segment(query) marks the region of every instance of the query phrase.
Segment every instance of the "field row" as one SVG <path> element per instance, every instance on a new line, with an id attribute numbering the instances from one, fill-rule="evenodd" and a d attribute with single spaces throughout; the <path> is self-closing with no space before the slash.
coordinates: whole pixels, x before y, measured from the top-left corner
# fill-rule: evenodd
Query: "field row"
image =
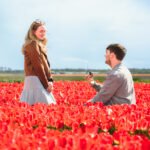
<path id="1" fill-rule="evenodd" d="M 85 79 L 85 75 L 86 77 L 87 73 L 83 74 L 54 74 L 53 77 L 55 81 L 66 80 L 71 81 L 84 81 Z M 24 74 L 22 73 L 0 73 L 0 82 L 23 82 L 24 80 Z M 133 74 L 133 80 L 136 82 L 146 82 L 150 83 L 150 74 Z M 96 80 L 103 82 L 106 76 L 106 74 L 94 74 L 95 81 Z"/>

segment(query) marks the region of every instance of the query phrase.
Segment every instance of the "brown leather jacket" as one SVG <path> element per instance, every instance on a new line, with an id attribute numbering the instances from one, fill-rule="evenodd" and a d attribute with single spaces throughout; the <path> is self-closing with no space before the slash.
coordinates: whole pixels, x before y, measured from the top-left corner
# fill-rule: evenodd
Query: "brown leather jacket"
<path id="1" fill-rule="evenodd" d="M 45 89 L 47 89 L 48 85 L 48 80 L 50 77 L 51 76 L 49 63 L 47 58 L 47 54 L 41 50 L 41 47 L 34 41 L 33 41 L 25 47 L 24 58 L 24 66 L 25 76 L 37 76 L 41 82 Z"/>

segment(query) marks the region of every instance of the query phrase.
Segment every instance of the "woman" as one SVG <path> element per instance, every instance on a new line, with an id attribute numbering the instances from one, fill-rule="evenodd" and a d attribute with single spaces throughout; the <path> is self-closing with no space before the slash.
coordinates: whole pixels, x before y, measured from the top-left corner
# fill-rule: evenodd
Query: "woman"
<path id="1" fill-rule="evenodd" d="M 56 102 L 51 92 L 52 90 L 52 82 L 48 81 L 52 81 L 50 69 L 50 66 L 47 57 L 46 45 L 47 41 L 46 36 L 46 30 L 45 25 L 43 22 L 39 21 L 34 21 L 31 25 L 27 34 L 24 45 L 23 46 L 22 51 L 24 55 L 24 67 L 25 77 L 24 88 L 21 95 L 21 98 L 20 98 L 22 102 L 26 102 L 32 105 L 38 102 L 44 103 L 47 104 L 52 104 L 50 103 L 56 104 Z"/>

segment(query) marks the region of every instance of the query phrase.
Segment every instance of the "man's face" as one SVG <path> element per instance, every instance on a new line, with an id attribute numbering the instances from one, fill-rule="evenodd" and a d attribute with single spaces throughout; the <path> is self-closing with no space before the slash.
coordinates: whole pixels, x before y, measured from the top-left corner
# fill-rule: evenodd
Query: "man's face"
<path id="1" fill-rule="evenodd" d="M 110 67 L 111 65 L 111 55 L 110 51 L 106 49 L 105 58 L 105 63 L 109 65 Z"/>

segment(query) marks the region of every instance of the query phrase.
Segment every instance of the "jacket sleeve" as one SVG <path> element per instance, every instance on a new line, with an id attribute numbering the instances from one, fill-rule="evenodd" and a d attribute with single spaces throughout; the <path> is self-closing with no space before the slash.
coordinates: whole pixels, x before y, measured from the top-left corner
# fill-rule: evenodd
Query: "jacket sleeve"
<path id="1" fill-rule="evenodd" d="M 33 42 L 27 46 L 26 49 L 28 54 L 31 61 L 31 63 L 33 67 L 36 74 L 40 80 L 45 89 L 47 89 L 48 85 L 48 81 L 44 70 L 44 65 L 43 67 L 42 61 L 40 55 L 40 51 L 38 45 L 37 46 L 36 42 Z"/>
<path id="2" fill-rule="evenodd" d="M 94 81 L 94 83 L 91 83 L 91 86 L 98 92 L 101 90 L 102 86 L 102 85 Z"/>
<path id="3" fill-rule="evenodd" d="M 104 83 L 102 88 L 101 89 L 91 101 L 92 102 L 103 102 L 105 105 L 108 101 L 112 100 L 111 99 L 114 95 L 118 88 L 121 86 L 122 82 L 122 78 L 118 75 L 110 74 L 112 75 L 108 75 Z"/>

